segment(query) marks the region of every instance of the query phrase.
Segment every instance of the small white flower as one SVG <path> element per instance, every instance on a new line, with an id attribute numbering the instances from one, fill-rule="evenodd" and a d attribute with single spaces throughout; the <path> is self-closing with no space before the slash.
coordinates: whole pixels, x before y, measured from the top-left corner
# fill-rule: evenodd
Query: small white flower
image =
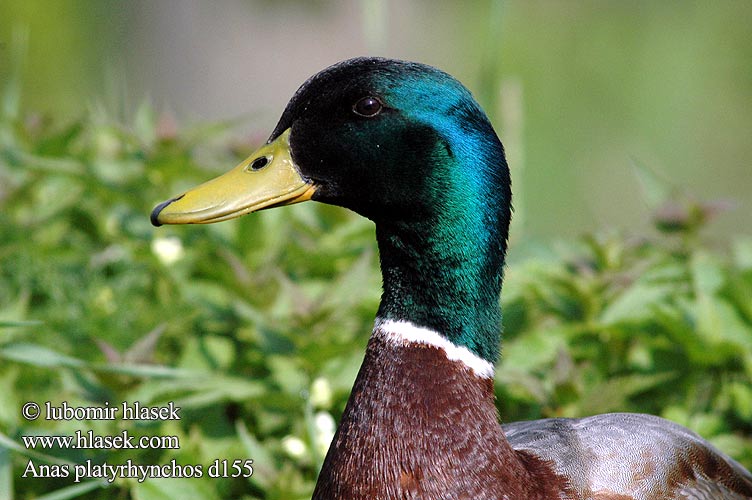
<path id="1" fill-rule="evenodd" d="M 294 458 L 302 458 L 307 452 L 307 446 L 300 438 L 290 435 L 283 437 L 281 444 L 284 450 L 288 455 Z"/>
<path id="2" fill-rule="evenodd" d="M 182 258 L 184 254 L 184 250 L 181 240 L 175 236 L 168 236 L 166 237 L 159 237 L 152 240 L 151 249 L 152 251 L 164 265 L 169 265 L 173 264 Z"/>
<path id="3" fill-rule="evenodd" d="M 332 391 L 331 386 L 327 379 L 318 376 L 311 384 L 310 395 L 310 401 L 313 406 L 317 408 L 330 408 L 332 401 Z"/>
<path id="4" fill-rule="evenodd" d="M 314 419 L 314 424 L 316 431 L 315 441 L 317 450 L 322 456 L 326 454 L 336 431 L 336 424 L 330 413 L 322 411 L 315 414 Z"/>

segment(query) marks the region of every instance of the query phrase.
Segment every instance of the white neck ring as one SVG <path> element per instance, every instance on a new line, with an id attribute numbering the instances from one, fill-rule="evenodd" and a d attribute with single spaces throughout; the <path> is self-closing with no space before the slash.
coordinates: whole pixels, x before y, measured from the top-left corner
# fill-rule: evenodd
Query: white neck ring
<path id="1" fill-rule="evenodd" d="M 464 346 L 458 346 L 434 330 L 416 325 L 408 321 L 376 318 L 374 334 L 382 335 L 384 339 L 395 345 L 403 346 L 412 343 L 421 344 L 434 347 L 443 351 L 449 360 L 461 363 L 480 378 L 493 378 L 494 372 L 494 365 L 488 361 L 480 357 Z"/>

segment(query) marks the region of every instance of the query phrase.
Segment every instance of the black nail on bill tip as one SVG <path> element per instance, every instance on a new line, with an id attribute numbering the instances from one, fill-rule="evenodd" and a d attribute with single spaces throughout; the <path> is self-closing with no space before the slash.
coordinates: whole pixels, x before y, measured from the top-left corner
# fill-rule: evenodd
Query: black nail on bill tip
<path id="1" fill-rule="evenodd" d="M 164 208 L 170 204 L 182 198 L 185 195 L 181 195 L 181 196 L 174 198 L 159 204 L 153 210 L 150 216 L 150 220 L 152 224 L 156 227 L 163 225 L 158 219 L 159 215 Z"/>

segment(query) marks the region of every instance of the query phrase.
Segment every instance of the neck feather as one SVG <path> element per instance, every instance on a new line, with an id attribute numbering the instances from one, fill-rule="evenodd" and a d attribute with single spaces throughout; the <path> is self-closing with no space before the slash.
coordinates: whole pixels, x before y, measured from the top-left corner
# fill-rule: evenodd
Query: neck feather
<path id="1" fill-rule="evenodd" d="M 438 126 L 434 151 L 424 161 L 425 183 L 415 195 L 411 210 L 386 218 L 374 217 L 379 248 L 384 289 L 378 316 L 386 320 L 405 320 L 440 333 L 453 343 L 468 349 L 490 363 L 498 361 L 501 326 L 499 299 L 511 208 L 510 179 L 503 148 L 487 119 L 472 113 L 461 120 L 456 116 L 449 131 Z M 457 127 L 455 122 L 466 123 L 475 122 L 472 128 Z"/>
<path id="2" fill-rule="evenodd" d="M 523 451 L 514 451 L 505 438 L 497 419 L 492 378 L 475 375 L 459 362 L 450 358 L 452 352 L 436 333 L 401 322 L 387 321 L 378 322 L 369 341 L 365 357 L 337 431 L 323 465 L 313 496 L 314 500 L 353 500 L 383 498 L 471 498 L 475 500 L 494 500 L 505 498 L 535 500 L 560 498 L 561 481 L 539 460 Z"/>
<path id="3" fill-rule="evenodd" d="M 479 212 L 444 220 L 412 221 L 407 223 L 377 223 L 376 231 L 379 247 L 384 290 L 378 316 L 384 320 L 405 321 L 439 332 L 451 342 L 466 349 L 493 364 L 498 360 L 501 325 L 501 312 L 499 304 L 506 233 L 493 226 L 494 222 Z"/>
<path id="4" fill-rule="evenodd" d="M 318 500 L 393 498 L 461 498 L 491 499 L 501 497 L 490 495 L 495 476 L 509 473 L 510 463 L 516 465 L 512 450 L 504 439 L 494 406 L 493 383 L 491 379 L 473 376 L 459 363 L 451 361 L 439 349 L 412 342 L 401 345 L 389 339 L 389 332 L 378 325 L 370 339 L 364 360 L 338 429 L 323 465 L 313 497 Z M 473 474 L 464 472 L 468 466 Z M 459 458 L 463 467 L 456 466 Z"/>
<path id="5" fill-rule="evenodd" d="M 489 379 L 493 379 L 494 365 L 463 346 L 456 345 L 434 330 L 417 326 L 407 321 L 384 320 L 377 317 L 374 330 L 374 335 L 380 335 L 391 345 L 404 347 L 414 344 L 437 348 L 442 351 L 448 360 L 459 362 L 467 369 L 471 370 L 477 377 Z"/>

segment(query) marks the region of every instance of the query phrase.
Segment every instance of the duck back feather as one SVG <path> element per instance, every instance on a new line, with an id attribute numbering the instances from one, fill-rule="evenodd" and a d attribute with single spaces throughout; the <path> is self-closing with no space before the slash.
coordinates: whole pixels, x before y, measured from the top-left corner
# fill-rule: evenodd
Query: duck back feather
<path id="1" fill-rule="evenodd" d="M 555 418 L 507 424 L 502 427 L 513 449 L 526 451 L 553 465 L 557 474 L 568 478 L 575 497 L 585 499 L 654 500 L 749 500 L 752 496 L 752 475 L 740 465 L 694 433 L 683 427 L 661 418 L 643 414 L 613 413 L 578 419 Z"/>

